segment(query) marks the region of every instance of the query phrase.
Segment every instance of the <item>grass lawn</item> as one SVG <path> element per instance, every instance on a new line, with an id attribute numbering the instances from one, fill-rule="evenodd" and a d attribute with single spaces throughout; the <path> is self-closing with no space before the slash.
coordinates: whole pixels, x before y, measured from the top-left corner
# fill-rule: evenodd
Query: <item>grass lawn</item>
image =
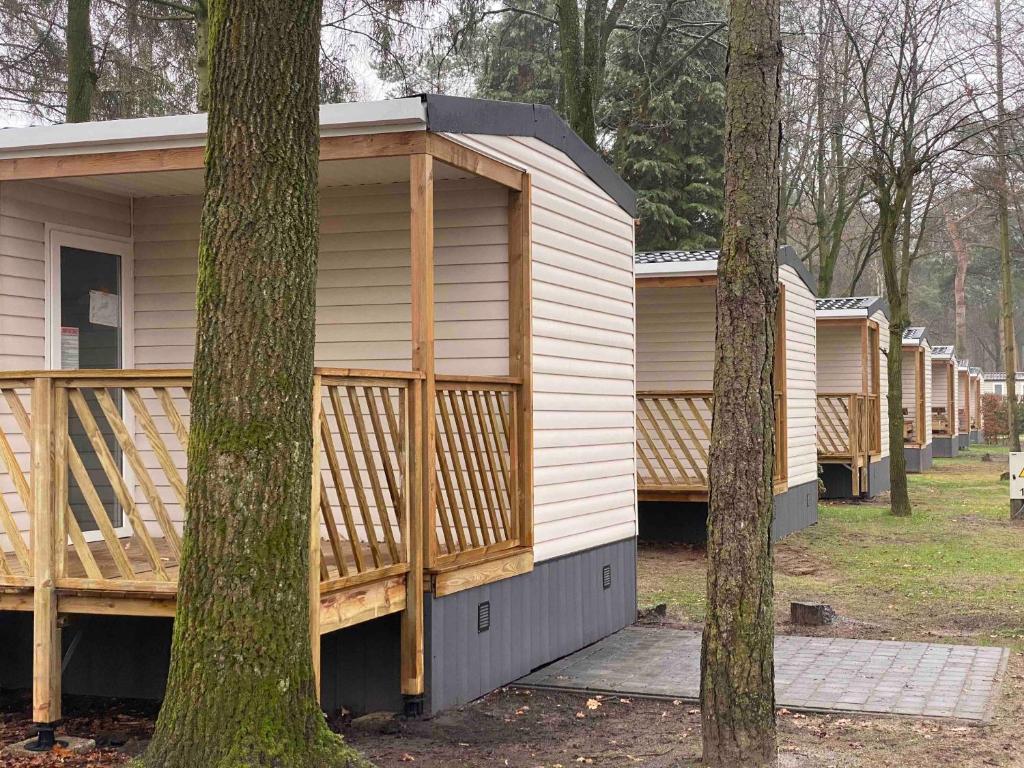
<path id="1" fill-rule="evenodd" d="M 1024 650 L 1024 524 L 1011 522 L 1008 515 L 1008 482 L 998 479 L 1006 467 L 1006 447 L 976 446 L 956 459 L 938 459 L 930 472 L 909 478 L 914 514 L 909 519 L 890 516 L 884 498 L 868 503 L 821 503 L 818 524 L 778 543 L 775 558 L 776 612 L 780 631 L 786 631 L 790 600 L 810 600 L 830 603 L 844 620 L 834 632 L 856 636 L 1007 645 Z M 704 551 L 679 546 L 641 545 L 639 595 L 641 608 L 666 603 L 670 622 L 700 624 L 704 615 Z M 981 461 L 985 453 L 991 454 L 992 462 Z"/>

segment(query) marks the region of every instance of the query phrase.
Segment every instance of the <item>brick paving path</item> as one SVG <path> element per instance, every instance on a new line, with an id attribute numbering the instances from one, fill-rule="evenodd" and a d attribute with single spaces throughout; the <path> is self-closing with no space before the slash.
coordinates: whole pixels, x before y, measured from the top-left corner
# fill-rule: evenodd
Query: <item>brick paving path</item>
<path id="1" fill-rule="evenodd" d="M 989 717 L 1008 657 L 1007 648 L 792 636 L 776 637 L 776 704 L 792 709 L 929 716 L 984 721 Z M 632 626 L 520 679 L 517 684 L 525 687 L 554 688 L 623 695 L 654 696 L 693 700 L 699 696 L 700 633 L 692 631 Z"/>

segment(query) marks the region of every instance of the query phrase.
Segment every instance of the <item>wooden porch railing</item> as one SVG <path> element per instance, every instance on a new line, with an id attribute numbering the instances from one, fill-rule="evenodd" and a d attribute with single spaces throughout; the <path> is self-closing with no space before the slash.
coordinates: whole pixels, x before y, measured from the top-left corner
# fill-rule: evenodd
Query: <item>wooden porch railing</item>
<path id="1" fill-rule="evenodd" d="M 522 542 L 523 503 L 519 493 L 519 450 L 516 437 L 517 432 L 519 380 L 509 377 L 438 376 L 436 380 L 436 441 L 435 446 L 436 496 L 432 566 L 438 568 L 475 559 L 519 546 Z"/>
<path id="2" fill-rule="evenodd" d="M 642 391 L 637 393 L 637 431 L 638 485 L 641 490 L 669 492 L 702 492 L 708 489 L 708 467 L 713 409 L 713 393 L 709 391 Z M 784 410 L 781 406 L 781 394 L 775 394 L 775 429 L 780 441 L 784 438 Z M 777 483 L 785 478 L 785 462 L 779 460 L 778 451 L 772 477 Z"/>
<path id="3" fill-rule="evenodd" d="M 62 371 L 0 376 L 0 587 L 30 588 L 39 579 L 39 563 L 51 570 L 56 589 L 173 595 L 176 589 L 185 514 L 191 371 L 120 371 Z M 322 591 L 408 571 L 409 392 L 422 377 L 410 373 L 317 369 L 314 396 L 314 500 L 319 510 L 320 554 L 317 563 Z M 37 489 L 43 489 L 47 499 L 35 499 Z M 38 542 L 52 542 L 41 550 Z"/>
<path id="4" fill-rule="evenodd" d="M 859 460 L 880 450 L 880 419 L 877 408 L 877 396 L 847 392 L 821 394 L 817 396 L 816 420 L 817 450 L 819 458 L 834 459 Z"/>
<path id="5" fill-rule="evenodd" d="M 932 430 L 934 435 L 943 436 L 948 436 L 952 434 L 951 429 L 951 423 L 947 409 L 942 406 L 933 406 L 932 411 Z"/>

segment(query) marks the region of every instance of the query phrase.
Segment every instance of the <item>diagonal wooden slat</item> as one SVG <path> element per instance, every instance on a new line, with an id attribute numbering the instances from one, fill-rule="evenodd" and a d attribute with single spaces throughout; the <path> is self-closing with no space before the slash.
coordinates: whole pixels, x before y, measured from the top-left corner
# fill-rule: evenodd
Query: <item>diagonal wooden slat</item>
<path id="1" fill-rule="evenodd" d="M 160 580 L 169 580 L 160 555 L 128 487 L 108 447 L 101 431 L 80 389 L 70 389 L 69 399 L 100 462 L 101 466 L 111 485 L 118 500 L 130 521 L 134 535 L 138 538 L 154 572 Z"/>
<path id="2" fill-rule="evenodd" d="M 440 421 L 437 432 L 444 434 L 448 450 L 448 455 L 462 504 L 463 522 L 469 535 L 471 546 L 475 548 L 484 545 L 490 544 L 485 530 L 479 530 L 473 519 L 475 511 L 466 484 L 466 476 L 463 471 L 460 459 L 461 453 L 453 425 L 449 406 L 448 393 L 444 391 L 438 391 L 436 399 Z"/>
<path id="3" fill-rule="evenodd" d="M 186 485 L 175 464 L 168 448 L 142 398 L 136 388 L 124 388 L 124 392 L 139 423 L 168 481 L 175 493 L 183 510 L 186 505 Z M 182 446 L 186 451 L 188 446 Z"/>
<path id="4" fill-rule="evenodd" d="M 496 508 L 496 503 L 492 503 L 492 492 L 491 483 L 488 472 L 485 467 L 486 457 L 480 443 L 479 429 L 482 428 L 468 391 L 462 389 L 460 398 L 469 437 L 469 448 L 476 467 L 481 489 L 481 497 L 495 540 L 503 540 L 507 533 L 502 529 Z"/>
<path id="5" fill-rule="evenodd" d="M 370 507 L 362 481 L 354 447 L 343 406 L 337 386 L 327 386 L 328 394 L 332 405 L 334 420 L 340 436 L 349 474 L 370 548 L 375 567 L 381 567 L 386 564 L 382 553 Z"/>
<path id="6" fill-rule="evenodd" d="M 11 388 L 3 388 L 3 395 L 20 429 L 27 440 L 31 432 L 31 423 L 30 418 L 22 400 L 15 389 Z"/>
<path id="7" fill-rule="evenodd" d="M 475 390 L 472 394 L 481 432 L 481 442 L 483 446 L 483 452 L 488 466 L 501 520 L 506 537 L 511 535 L 511 521 L 507 496 L 509 485 L 507 472 L 503 471 L 501 458 L 505 455 L 500 446 L 500 437 L 496 434 L 492 435 L 490 429 L 490 422 L 485 405 L 486 393 Z"/>
<path id="8" fill-rule="evenodd" d="M 363 457 L 373 496 L 378 519 L 376 522 L 381 526 L 391 559 L 391 563 L 397 563 L 400 559 L 394 533 L 387 513 L 387 509 L 374 456 L 374 452 L 365 425 L 358 391 L 354 385 L 346 387 L 353 420 L 355 424 L 358 441 Z M 360 476 L 356 475 L 357 481 Z"/>
<path id="9" fill-rule="evenodd" d="M 168 512 L 159 494 L 157 487 L 138 450 L 132 437 L 123 421 L 119 410 L 112 400 L 106 389 L 96 388 L 93 393 L 116 439 L 125 455 L 146 498 L 175 560 L 180 557 L 181 541 Z"/>
<path id="10" fill-rule="evenodd" d="M 347 495 L 344 478 L 336 452 L 326 415 L 321 410 L 320 426 L 323 449 L 328 461 L 329 469 L 341 510 L 347 536 L 352 552 L 357 572 L 363 572 L 365 568 L 362 549 Z M 325 521 L 328 526 L 337 528 L 332 515 L 329 521 Z M 322 499 L 328 499 L 326 489 L 322 489 Z"/>
<path id="11" fill-rule="evenodd" d="M 389 425 L 388 430 L 384 428 L 375 393 L 375 387 L 366 387 L 364 390 L 371 422 L 372 431 L 375 436 L 382 467 L 384 471 L 393 509 L 395 510 L 396 522 L 400 519 L 399 511 L 402 507 L 401 478 L 394 468 L 392 451 L 388 445 L 388 436 L 395 440 L 397 430 Z M 379 387 L 381 400 L 385 402 L 390 402 L 390 395 L 387 387 Z M 400 454 L 400 450 L 395 450 L 395 455 Z"/>
<path id="12" fill-rule="evenodd" d="M 69 505 L 65 504 L 65 525 L 74 550 L 78 557 L 88 578 L 98 580 L 102 580 L 104 576 L 82 532 L 78 521 Z"/>
<path id="13" fill-rule="evenodd" d="M 673 420 L 661 399 L 657 397 L 653 399 L 656 408 L 672 434 L 676 442 L 684 454 L 689 465 L 692 469 L 692 475 L 683 471 L 682 476 L 687 483 L 696 482 L 703 485 L 707 483 L 706 478 L 689 447 L 688 441 L 683 438 L 676 425 L 677 420 L 682 423 L 691 443 L 699 449 L 702 449 L 701 443 L 686 419 L 678 419 L 679 412 L 673 408 L 678 418 Z M 676 406 L 676 398 L 667 398 L 672 406 Z"/>
<path id="14" fill-rule="evenodd" d="M 27 576 L 31 573 L 31 558 L 30 553 L 14 516 L 2 494 L 0 494 L 0 521 L 11 545 L 16 558 Z M 4 552 L 0 551 L 0 558 L 7 558 Z"/>
<path id="15" fill-rule="evenodd" d="M 128 580 L 134 579 L 135 574 L 96 490 L 85 466 L 70 436 L 65 432 L 63 438 L 66 442 L 69 467 L 96 525 L 103 538 L 109 553 L 122 578 Z"/>
<path id="16" fill-rule="evenodd" d="M 11 478 L 19 497 L 27 510 L 32 510 L 32 505 L 30 485 L 21 467 L 5 432 L 0 428 L 0 460 L 6 468 Z"/>
<path id="17" fill-rule="evenodd" d="M 441 482 L 437 484 L 438 492 L 438 499 L 437 508 L 439 516 L 439 521 L 447 552 L 460 551 L 466 549 L 466 543 L 464 525 L 460 522 L 458 502 L 452 483 L 452 471 L 449 466 L 443 442 L 442 431 L 438 428 L 435 432 L 435 450 L 437 458 L 437 474 L 440 478 Z M 458 540 L 458 550 L 455 549 L 452 532 Z"/>
<path id="18" fill-rule="evenodd" d="M 187 450 L 188 440 L 188 431 L 167 388 L 161 387 L 154 387 L 153 390 L 161 404 L 162 409 L 172 428 L 183 450 Z M 185 389 L 186 395 L 190 391 L 186 386 Z"/>

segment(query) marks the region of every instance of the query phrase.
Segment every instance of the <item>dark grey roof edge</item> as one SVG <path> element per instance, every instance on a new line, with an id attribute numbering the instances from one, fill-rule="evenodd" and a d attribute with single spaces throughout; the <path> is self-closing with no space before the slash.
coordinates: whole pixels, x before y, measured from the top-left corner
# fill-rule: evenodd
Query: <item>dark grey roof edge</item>
<path id="1" fill-rule="evenodd" d="M 884 297 L 878 297 L 867 309 L 867 316 L 869 317 L 877 311 L 881 311 L 885 316 L 887 321 L 891 320 L 890 313 L 890 308 L 887 301 Z"/>
<path id="2" fill-rule="evenodd" d="M 520 136 L 534 137 L 563 152 L 596 184 L 604 190 L 622 209 L 635 218 L 637 214 L 636 194 L 629 185 L 548 106 L 537 104 L 502 102 L 493 100 L 422 93 L 419 97 L 425 105 L 427 118 L 427 129 L 434 132 Z"/>
<path id="3" fill-rule="evenodd" d="M 795 249 L 791 245 L 784 244 L 779 246 L 778 251 L 778 262 L 779 266 L 787 265 L 793 268 L 802 281 L 807 287 L 813 297 L 817 298 L 816 286 L 816 282 L 813 275 L 797 254 Z"/>
<path id="4" fill-rule="evenodd" d="M 920 346 L 927 344 L 930 348 L 931 345 L 927 338 L 927 330 L 925 326 L 908 326 L 904 333 L 915 328 L 920 328 L 922 332 L 919 337 L 913 337 L 913 340 L 918 342 Z"/>

